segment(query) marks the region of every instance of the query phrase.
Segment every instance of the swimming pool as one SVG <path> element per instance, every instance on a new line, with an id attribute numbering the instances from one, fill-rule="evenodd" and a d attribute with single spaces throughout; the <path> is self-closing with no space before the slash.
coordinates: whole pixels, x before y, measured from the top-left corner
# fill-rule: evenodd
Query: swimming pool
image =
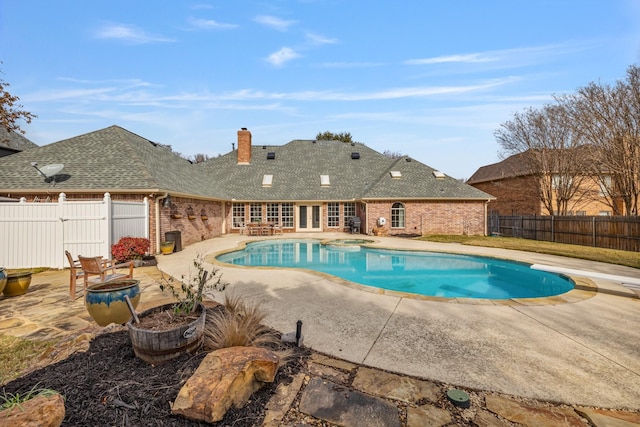
<path id="1" fill-rule="evenodd" d="M 307 239 L 290 240 L 271 240 L 248 243 L 244 249 L 216 256 L 218 261 L 241 266 L 299 268 L 322 272 L 363 285 L 406 293 L 448 298 L 476 298 L 499 299 L 544 297 L 561 294 L 573 289 L 573 283 L 565 277 L 552 273 L 530 269 L 528 264 L 478 256 L 418 251 L 407 251 L 380 249 L 342 243 L 336 244 Z"/>

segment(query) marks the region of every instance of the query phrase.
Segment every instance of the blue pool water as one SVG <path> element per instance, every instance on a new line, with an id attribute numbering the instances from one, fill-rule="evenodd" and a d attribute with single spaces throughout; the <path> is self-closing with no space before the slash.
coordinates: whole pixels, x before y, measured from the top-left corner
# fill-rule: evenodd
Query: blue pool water
<path id="1" fill-rule="evenodd" d="M 556 274 L 530 269 L 528 264 L 483 257 L 419 251 L 404 251 L 368 248 L 357 245 L 333 244 L 323 244 L 317 240 L 269 240 L 249 243 L 245 249 L 217 256 L 219 261 L 235 265 L 297 268 L 313 270 L 330 274 L 360 284 L 390 290 L 423 295 L 450 298 L 484 298 L 493 299 L 530 298 L 557 295 L 573 289 L 573 283 L 564 277 Z"/>

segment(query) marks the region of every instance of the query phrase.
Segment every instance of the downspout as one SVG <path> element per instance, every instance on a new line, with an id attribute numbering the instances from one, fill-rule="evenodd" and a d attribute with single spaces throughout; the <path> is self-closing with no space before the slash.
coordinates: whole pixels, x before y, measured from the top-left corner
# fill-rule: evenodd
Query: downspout
<path id="1" fill-rule="evenodd" d="M 487 200 L 484 204 L 484 236 L 487 236 L 488 234 L 488 204 L 490 201 L 491 200 Z"/>
<path id="2" fill-rule="evenodd" d="M 168 198 L 168 192 L 165 192 L 164 195 L 159 196 L 155 198 L 155 237 L 156 249 L 154 253 L 156 254 L 160 252 L 160 200 Z"/>
<path id="3" fill-rule="evenodd" d="M 363 203 L 365 207 L 364 211 L 365 215 L 364 221 L 365 227 L 365 235 L 369 235 L 368 220 L 368 205 L 366 201 L 362 200 L 361 204 L 362 203 Z"/>

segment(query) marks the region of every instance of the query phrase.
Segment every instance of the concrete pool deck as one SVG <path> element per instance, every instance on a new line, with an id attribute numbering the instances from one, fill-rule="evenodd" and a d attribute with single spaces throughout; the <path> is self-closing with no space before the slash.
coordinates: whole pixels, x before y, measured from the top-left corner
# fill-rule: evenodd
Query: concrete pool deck
<path id="1" fill-rule="evenodd" d="M 227 291 L 244 296 L 249 302 L 261 302 L 269 312 L 267 324 L 283 333 L 293 331 L 298 320 L 303 322 L 304 345 L 320 352 L 356 363 L 394 372 L 476 389 L 494 391 L 511 395 L 580 405 L 640 410 L 640 300 L 635 293 L 612 279 L 625 278 L 640 279 L 640 271 L 632 268 L 542 254 L 386 237 L 370 237 L 379 247 L 438 251 L 490 256 L 596 274 L 589 279 L 597 286 L 597 290 L 575 290 L 563 296 L 532 300 L 492 301 L 418 299 L 405 296 L 368 292 L 324 276 L 297 270 L 240 268 L 218 263 L 224 281 L 231 283 Z M 167 256 L 158 256 L 158 268 L 176 278 L 188 274 L 192 259 L 199 255 L 208 256 L 237 247 L 245 242 L 267 238 L 228 235 L 187 246 L 183 251 Z M 355 237 L 342 233 L 298 234 L 276 238 L 338 238 Z"/>

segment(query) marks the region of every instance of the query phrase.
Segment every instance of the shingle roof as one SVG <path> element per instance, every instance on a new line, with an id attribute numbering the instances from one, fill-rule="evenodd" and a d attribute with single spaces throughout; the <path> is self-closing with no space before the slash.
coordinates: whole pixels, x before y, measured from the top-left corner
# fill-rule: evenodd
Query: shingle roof
<path id="1" fill-rule="evenodd" d="M 378 199 L 447 199 L 488 200 L 494 197 L 450 177 L 435 178 L 432 168 L 409 158 L 392 159 L 362 144 L 331 141 L 295 140 L 281 146 L 252 145 L 249 165 L 237 164 L 237 150 L 195 165 L 180 157 L 164 146 L 150 141 L 117 126 L 107 128 L 23 152 L 0 158 L 0 192 L 15 193 L 27 190 L 50 190 L 51 186 L 29 164 L 34 161 L 41 165 L 63 162 L 64 168 L 56 178 L 55 191 L 168 192 L 214 199 L 252 201 L 308 201 Z M 263 186 L 263 175 L 273 175 L 272 186 Z M 330 185 L 321 186 L 321 175 L 329 175 Z M 400 171 L 401 178 L 392 178 L 390 171 Z M 273 153 L 273 159 L 268 159 L 268 153 Z"/>
<path id="2" fill-rule="evenodd" d="M 22 135 L 20 132 L 8 131 L 2 126 L 0 126 L 0 147 L 6 147 L 18 151 L 23 151 L 34 148 L 39 146 Z"/>
<path id="3" fill-rule="evenodd" d="M 237 151 L 205 162 L 213 181 L 224 188 L 230 199 L 249 201 L 268 200 L 332 200 L 434 198 L 493 199 L 489 195 L 450 177 L 438 179 L 433 175 L 433 169 L 417 161 L 405 158 L 392 159 L 362 144 L 351 144 L 337 141 L 294 140 L 282 146 L 253 146 L 250 165 L 237 165 Z M 273 184 L 264 188 L 262 182 L 264 175 L 273 175 Z M 389 171 L 398 169 L 403 175 L 400 179 L 392 179 Z M 321 186 L 321 175 L 329 175 L 330 186 Z M 269 152 L 276 154 L 274 159 L 267 159 Z M 358 153 L 358 159 L 352 158 L 352 153 Z"/>
<path id="4" fill-rule="evenodd" d="M 480 167 L 467 181 L 468 184 L 473 184 L 490 181 L 494 181 L 507 178 L 530 175 L 530 167 L 525 157 L 528 153 L 519 153 L 509 157 L 500 162 Z"/>
<path id="5" fill-rule="evenodd" d="M 123 191 L 153 190 L 170 191 L 188 194 L 199 194 L 213 198 L 217 196 L 201 170 L 163 146 L 145 139 L 118 126 L 112 126 L 107 128 L 8 156 L 0 158 L 0 190 L 10 192 L 17 192 L 21 190 L 51 190 L 51 185 L 31 166 L 31 162 L 36 162 L 41 166 L 48 164 L 63 163 L 65 168 L 56 176 L 56 191 Z"/>

